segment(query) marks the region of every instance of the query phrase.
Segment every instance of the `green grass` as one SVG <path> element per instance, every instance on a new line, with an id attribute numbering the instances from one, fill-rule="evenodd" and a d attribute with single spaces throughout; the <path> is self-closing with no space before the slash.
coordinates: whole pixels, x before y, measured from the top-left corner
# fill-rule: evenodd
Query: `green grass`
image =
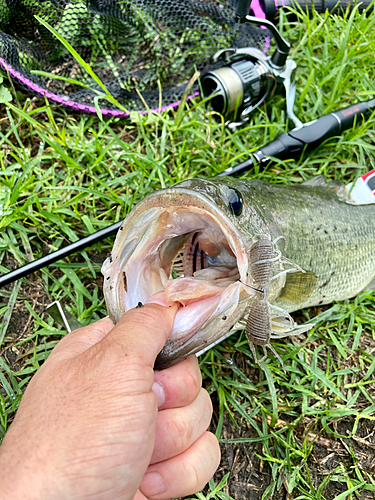
<path id="1" fill-rule="evenodd" d="M 223 120 L 207 111 L 198 101 L 158 115 L 141 116 L 133 113 L 131 120 L 100 121 L 97 117 L 74 115 L 48 104 L 27 99 L 19 92 L 7 106 L 2 106 L 0 121 L 0 272 L 21 265 L 124 218 L 131 208 L 147 194 L 189 177 L 209 177 L 246 159 L 250 153 L 293 126 L 285 118 L 285 96 L 280 92 L 254 115 L 249 125 L 234 133 L 224 128 Z M 251 498 L 274 499 L 334 500 L 375 498 L 375 476 L 363 454 L 375 458 L 374 441 L 366 437 L 366 430 L 375 426 L 375 293 L 364 292 L 355 299 L 324 308 L 314 308 L 300 313 L 299 322 L 315 318 L 316 327 L 303 336 L 273 344 L 287 366 L 284 373 L 271 353 L 261 369 L 254 364 L 245 336 L 237 334 L 203 356 L 201 366 L 206 386 L 213 398 L 215 407 L 214 426 L 225 450 L 238 450 L 245 458 L 247 452 L 256 465 L 262 463 L 267 475 L 258 491 L 253 490 Z M 43 308 L 57 298 L 85 325 L 106 315 L 100 273 L 101 262 L 110 251 L 113 240 L 109 239 L 0 291 L 0 439 L 8 429 L 28 381 L 65 332 L 54 327 Z M 281 29 L 292 45 L 292 56 L 298 64 L 296 114 L 305 123 L 325 113 L 374 97 L 375 69 L 374 15 L 367 17 L 355 13 L 344 16 L 315 16 L 313 20 L 301 15 L 293 24 L 282 14 Z M 320 174 L 349 182 L 375 167 L 374 144 L 374 117 L 297 161 L 276 162 L 261 174 L 257 169 L 243 176 L 278 183 L 300 182 Z M 197 495 L 200 500 L 237 498 L 231 485 L 237 468 L 224 465 L 206 491 Z M 331 445 L 334 455 L 332 465 L 327 467 L 330 450 L 323 450 Z"/>

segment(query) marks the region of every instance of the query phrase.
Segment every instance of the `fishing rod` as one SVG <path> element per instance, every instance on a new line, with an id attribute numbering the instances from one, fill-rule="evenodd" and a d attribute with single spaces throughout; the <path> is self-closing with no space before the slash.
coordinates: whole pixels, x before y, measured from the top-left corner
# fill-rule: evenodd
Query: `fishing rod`
<path id="1" fill-rule="evenodd" d="M 272 159 L 286 159 L 299 158 L 305 151 L 309 151 L 316 148 L 328 139 L 338 135 L 356 125 L 361 117 L 367 118 L 375 108 L 375 98 L 373 100 L 356 104 L 351 106 L 322 116 L 316 120 L 304 124 L 302 128 L 292 130 L 291 132 L 281 134 L 274 140 L 251 154 L 254 159 L 250 158 L 237 166 L 231 167 L 218 174 L 218 176 L 226 176 L 244 173 L 259 163 L 259 170 L 263 171 Z"/>
<path id="2" fill-rule="evenodd" d="M 370 115 L 375 108 L 375 99 L 367 102 L 363 102 L 322 116 L 316 120 L 305 124 L 302 128 L 281 134 L 274 140 L 252 153 L 252 157 L 234 167 L 230 167 L 216 176 L 231 176 L 241 174 L 258 165 L 260 172 L 264 170 L 272 159 L 286 159 L 299 158 L 304 152 L 316 148 L 328 139 L 338 135 L 357 124 L 361 119 Z M 41 258 L 33 261 L 0 277 L 0 287 L 11 283 L 43 268 L 57 261 L 80 251 L 117 233 L 123 221 L 121 221 L 64 247 Z"/>

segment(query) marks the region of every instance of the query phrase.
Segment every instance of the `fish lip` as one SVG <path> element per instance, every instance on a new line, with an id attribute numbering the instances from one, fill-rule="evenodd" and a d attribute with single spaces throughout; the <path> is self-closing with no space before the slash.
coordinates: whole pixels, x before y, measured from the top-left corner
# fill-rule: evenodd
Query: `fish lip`
<path id="1" fill-rule="evenodd" d="M 136 228 L 142 218 L 142 214 L 146 214 L 155 209 L 161 210 L 175 208 L 185 208 L 198 214 L 206 212 L 222 230 L 230 246 L 236 257 L 241 280 L 247 281 L 248 265 L 248 260 L 246 235 L 242 234 L 224 211 L 207 195 L 181 187 L 164 189 L 149 195 L 135 207 L 125 220 L 116 237 L 112 252 L 112 256 L 105 261 L 102 268 L 102 272 L 104 276 L 104 294 L 109 315 L 116 323 L 128 308 L 125 304 L 125 294 L 121 290 L 123 286 L 112 274 L 117 265 L 120 273 L 137 253 L 136 244 L 126 261 L 121 262 L 121 251 L 127 239 L 134 238 L 137 231 Z M 242 291 L 251 296 L 253 292 L 238 282 L 238 286 Z"/>

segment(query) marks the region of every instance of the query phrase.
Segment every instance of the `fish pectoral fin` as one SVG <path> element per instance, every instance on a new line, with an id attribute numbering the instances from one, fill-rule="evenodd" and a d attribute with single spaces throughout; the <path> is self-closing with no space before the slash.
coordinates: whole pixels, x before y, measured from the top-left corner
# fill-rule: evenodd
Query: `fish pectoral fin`
<path id="1" fill-rule="evenodd" d="M 286 275 L 286 280 L 285 285 L 277 301 L 288 302 L 297 305 L 301 303 L 301 298 L 304 301 L 308 299 L 313 293 L 316 290 L 318 282 L 318 278 L 316 274 L 310 271 L 300 272 L 290 273 Z"/>
<path id="2" fill-rule="evenodd" d="M 375 289 L 375 275 L 371 280 L 364 288 L 364 290 L 368 290 Z"/>

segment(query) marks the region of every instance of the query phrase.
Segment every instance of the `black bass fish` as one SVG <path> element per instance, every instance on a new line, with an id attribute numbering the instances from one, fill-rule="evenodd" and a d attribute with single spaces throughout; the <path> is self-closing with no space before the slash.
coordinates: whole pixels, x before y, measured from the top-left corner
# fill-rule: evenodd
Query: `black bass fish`
<path id="1" fill-rule="evenodd" d="M 157 359 L 156 368 L 166 368 L 216 342 L 248 316 L 247 330 L 253 343 L 263 345 L 268 344 L 272 331 L 284 336 L 291 332 L 302 332 L 309 328 L 298 328 L 288 313 L 303 308 L 351 298 L 366 288 L 373 288 L 375 283 L 375 204 L 359 206 L 350 203 L 343 184 L 333 181 L 327 184 L 320 178 L 295 186 L 271 184 L 256 180 L 241 180 L 223 177 L 211 180 L 196 179 L 184 181 L 171 188 L 158 191 L 148 196 L 131 211 L 117 235 L 111 256 L 103 263 L 104 293 L 109 315 L 115 323 L 129 309 L 145 303 L 155 293 L 164 292 L 166 300 L 181 303 L 175 319 L 172 334 Z M 258 333 L 262 341 L 256 341 Z"/>

